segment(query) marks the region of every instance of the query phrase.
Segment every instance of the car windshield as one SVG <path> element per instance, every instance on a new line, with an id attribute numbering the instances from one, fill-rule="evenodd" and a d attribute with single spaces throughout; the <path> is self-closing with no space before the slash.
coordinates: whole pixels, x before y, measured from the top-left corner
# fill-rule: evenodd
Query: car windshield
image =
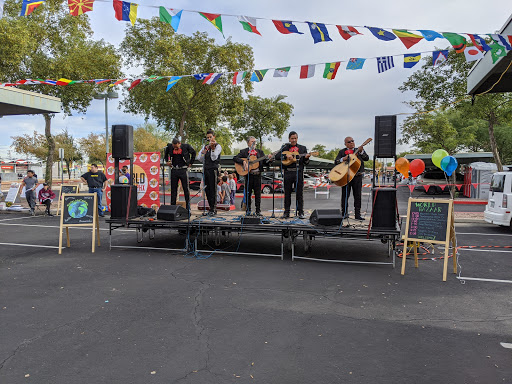
<path id="1" fill-rule="evenodd" d="M 504 190 L 505 179 L 505 175 L 493 175 L 492 178 L 491 182 L 491 186 L 490 188 L 492 192 L 503 192 Z"/>

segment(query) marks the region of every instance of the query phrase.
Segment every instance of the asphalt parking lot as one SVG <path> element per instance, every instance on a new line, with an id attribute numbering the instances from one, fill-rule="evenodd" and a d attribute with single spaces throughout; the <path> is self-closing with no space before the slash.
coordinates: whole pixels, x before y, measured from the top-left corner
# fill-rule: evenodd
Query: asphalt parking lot
<path id="1" fill-rule="evenodd" d="M 101 221 L 101 246 L 94 255 L 90 251 L 90 229 L 71 229 L 71 247 L 58 256 L 58 218 L 13 213 L 0 215 L 0 333 L 0 383 L 178 383 L 367 383 L 372 381 L 386 383 L 508 383 L 512 382 L 512 349 L 505 348 L 512 340 L 512 284 L 471 280 L 462 281 L 450 273 L 447 282 L 442 283 L 442 262 L 438 251 L 426 253 L 417 270 L 409 261 L 405 276 L 400 276 L 400 267 L 326 263 L 246 256 L 221 256 L 206 246 L 202 254 L 209 258 L 197 259 L 183 252 L 167 252 L 143 246 L 181 248 L 184 244 L 184 236 L 168 231 L 156 232 L 156 239 L 138 244 L 134 231 L 120 230 L 113 233 L 112 244 L 143 247 L 136 249 L 109 248 L 108 226 Z M 456 223 L 458 246 L 478 246 L 459 250 L 460 276 L 512 281 L 512 235 L 511 230 L 476 221 Z M 313 244 L 312 255 L 336 253 L 343 257 L 361 260 L 387 260 L 387 246 L 377 241 L 355 240 L 317 240 Z M 247 236 L 226 245 L 242 251 L 275 252 L 281 244 L 278 237 Z M 334 191 L 329 200 L 321 196 L 316 201 L 309 190 L 306 194 L 306 208 L 326 208 L 339 204 L 339 191 Z M 407 193 L 399 192 L 399 212 L 405 214 Z M 482 207 L 455 206 L 458 211 L 483 211 Z M 263 199 L 263 210 L 272 208 L 272 199 Z"/>

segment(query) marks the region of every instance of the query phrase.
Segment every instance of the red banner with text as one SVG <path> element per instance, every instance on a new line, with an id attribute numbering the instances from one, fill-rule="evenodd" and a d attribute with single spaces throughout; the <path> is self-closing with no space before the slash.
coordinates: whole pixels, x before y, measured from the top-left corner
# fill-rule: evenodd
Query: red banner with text
<path id="1" fill-rule="evenodd" d="M 133 184 L 137 186 L 137 194 L 138 206 L 149 207 L 157 210 L 160 206 L 160 191 L 159 187 L 160 173 L 160 152 L 134 152 L 133 177 Z M 111 203 L 111 193 L 110 186 L 114 183 L 115 163 L 110 152 L 107 159 L 107 165 L 105 174 L 107 178 L 107 183 L 106 194 L 107 204 L 110 211 Z M 130 160 L 120 160 L 119 164 L 120 170 L 123 166 L 127 166 L 129 173 Z M 129 183 L 128 178 L 123 175 L 120 178 L 120 183 Z"/>

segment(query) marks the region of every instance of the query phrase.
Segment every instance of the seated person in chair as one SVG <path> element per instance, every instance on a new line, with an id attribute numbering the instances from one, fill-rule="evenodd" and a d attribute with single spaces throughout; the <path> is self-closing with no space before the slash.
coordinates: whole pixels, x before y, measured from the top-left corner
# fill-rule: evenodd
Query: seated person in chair
<path id="1" fill-rule="evenodd" d="M 51 214 L 50 207 L 52 202 L 56 195 L 55 194 L 49 187 L 48 183 L 44 183 L 43 188 L 39 190 L 38 198 L 40 203 L 46 205 L 46 215 L 50 216 L 54 216 Z"/>

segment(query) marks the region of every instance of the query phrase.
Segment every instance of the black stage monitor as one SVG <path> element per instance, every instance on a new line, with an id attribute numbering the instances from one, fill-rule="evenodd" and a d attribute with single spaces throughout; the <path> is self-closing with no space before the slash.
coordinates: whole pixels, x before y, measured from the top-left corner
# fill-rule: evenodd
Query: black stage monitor
<path id="1" fill-rule="evenodd" d="M 341 224 L 343 217 L 340 209 L 317 209 L 312 212 L 310 219 L 310 223 L 314 225 L 330 226 L 339 225 Z"/>
<path id="2" fill-rule="evenodd" d="M 161 205 L 157 213 L 157 219 L 162 220 L 168 221 L 172 221 L 185 220 L 189 218 L 189 214 L 188 210 L 179 205 Z"/>

